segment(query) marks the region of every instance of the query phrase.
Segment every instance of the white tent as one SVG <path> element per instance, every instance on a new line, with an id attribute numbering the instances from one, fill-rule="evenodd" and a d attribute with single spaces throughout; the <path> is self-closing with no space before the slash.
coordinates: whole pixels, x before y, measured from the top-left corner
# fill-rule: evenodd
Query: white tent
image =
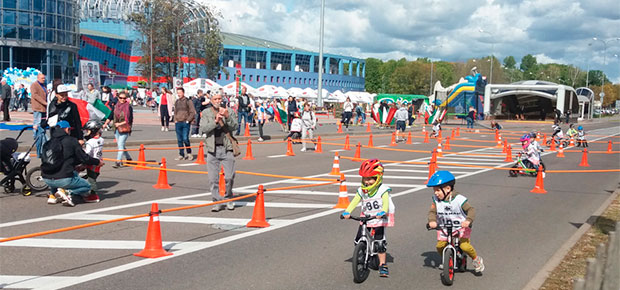
<path id="1" fill-rule="evenodd" d="M 235 82 L 234 81 L 224 86 L 223 89 L 226 94 L 236 94 L 237 87 Z M 253 94 L 255 93 L 255 89 L 251 86 L 243 82 L 239 83 L 242 87 L 246 87 L 248 93 Z"/>
<path id="2" fill-rule="evenodd" d="M 258 97 L 268 98 L 272 97 L 275 90 L 276 91 L 277 89 L 278 88 L 272 85 L 263 85 L 255 90 L 255 95 L 260 96 Z"/>
<path id="3" fill-rule="evenodd" d="M 296 97 L 303 97 L 304 90 L 298 87 L 295 87 L 288 89 L 287 92 L 289 95 Z"/>
<path id="4" fill-rule="evenodd" d="M 345 102 L 347 96 L 340 91 L 341 90 L 337 90 L 332 93 L 328 95 L 327 100 L 332 101 L 330 100 L 334 100 L 340 103 Z"/>

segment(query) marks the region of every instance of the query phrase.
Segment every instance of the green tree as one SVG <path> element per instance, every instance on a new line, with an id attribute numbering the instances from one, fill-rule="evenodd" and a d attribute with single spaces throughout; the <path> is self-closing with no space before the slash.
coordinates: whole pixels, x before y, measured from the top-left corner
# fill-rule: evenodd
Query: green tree
<path id="1" fill-rule="evenodd" d="M 365 87 L 366 91 L 372 93 L 380 93 L 382 86 L 382 73 L 381 71 L 383 63 L 381 60 L 374 58 L 366 58 L 366 68 Z"/>
<path id="2" fill-rule="evenodd" d="M 516 67 L 516 62 L 514 57 L 512 56 L 508 56 L 503 60 L 504 64 L 504 67 L 508 69 L 515 69 Z"/>
<path id="3" fill-rule="evenodd" d="M 533 55 L 529 54 L 523 57 L 521 61 L 520 68 L 523 72 L 536 72 L 537 68 L 537 60 Z"/>
<path id="4" fill-rule="evenodd" d="M 137 63 L 137 69 L 143 77 L 149 79 L 152 72 L 154 78 L 165 76 L 170 86 L 173 76 L 197 76 L 204 72 L 209 77 L 213 78 L 220 69 L 219 64 L 219 56 L 222 50 L 222 41 L 219 26 L 218 15 L 214 14 L 209 7 L 203 4 L 194 3 L 190 9 L 185 2 L 171 0 L 146 0 L 144 13 L 133 13 L 130 17 L 136 29 L 143 37 L 137 40 L 144 56 Z M 183 58 L 188 58 L 192 64 L 185 67 Z M 151 73 L 151 61 L 153 69 Z M 202 16 L 196 17 L 199 13 Z"/>

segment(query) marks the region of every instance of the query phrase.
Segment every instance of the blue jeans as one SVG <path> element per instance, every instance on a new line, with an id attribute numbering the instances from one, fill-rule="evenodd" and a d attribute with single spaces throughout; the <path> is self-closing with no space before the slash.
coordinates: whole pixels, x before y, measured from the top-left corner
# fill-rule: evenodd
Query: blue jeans
<path id="1" fill-rule="evenodd" d="M 471 128 L 473 129 L 474 124 L 474 120 L 472 118 L 468 117 L 466 118 L 467 124 L 467 128 Z"/>
<path id="2" fill-rule="evenodd" d="M 186 122 L 176 122 L 175 125 L 176 136 L 177 136 L 178 147 L 189 147 L 190 145 L 189 137 L 190 129 L 190 124 Z M 181 156 L 185 156 L 184 149 L 180 148 L 179 151 L 179 155 Z M 186 148 L 187 154 L 191 154 L 191 148 Z"/>
<path id="3" fill-rule="evenodd" d="M 72 195 L 76 195 L 87 196 L 91 188 L 91 187 L 88 181 L 78 176 L 78 173 L 74 171 L 73 173 L 73 177 L 71 177 L 60 179 L 43 179 L 46 184 L 50 187 L 51 194 L 53 194 L 60 188 L 65 190 Z"/>
<path id="4" fill-rule="evenodd" d="M 34 138 L 36 142 L 36 149 L 37 157 L 40 158 L 42 150 L 42 145 L 47 141 L 47 137 L 45 133 L 45 129 L 41 128 L 41 121 L 45 113 L 43 112 L 35 112 L 37 111 L 33 112 L 33 126 L 37 126 L 37 130 L 34 131 Z"/>
<path id="5" fill-rule="evenodd" d="M 243 119 L 247 125 L 249 117 L 248 114 L 248 112 L 246 111 L 239 110 L 238 115 L 238 128 L 236 134 L 237 136 L 238 134 L 239 136 L 242 124 L 241 122 L 242 120 Z"/>
<path id="6" fill-rule="evenodd" d="M 199 129 L 200 125 L 200 121 L 201 115 L 200 117 L 200 112 L 199 112 L 195 114 L 195 121 L 196 125 L 194 125 L 193 130 L 193 134 L 199 134 L 201 133 Z"/>
<path id="7" fill-rule="evenodd" d="M 130 160 L 132 159 L 128 152 L 129 151 L 124 151 L 126 148 L 125 144 L 127 139 L 129 135 L 129 133 L 119 133 L 117 129 L 115 132 L 115 137 L 117 141 L 117 147 L 119 151 L 117 153 L 117 162 L 120 162 L 125 156 L 126 160 Z"/>

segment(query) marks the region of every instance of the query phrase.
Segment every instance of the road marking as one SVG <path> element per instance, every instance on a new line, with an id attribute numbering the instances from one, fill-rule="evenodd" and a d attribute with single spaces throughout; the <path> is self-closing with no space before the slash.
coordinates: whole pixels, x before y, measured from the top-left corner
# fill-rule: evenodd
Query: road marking
<path id="1" fill-rule="evenodd" d="M 426 180 L 427 179 L 426 177 L 406 176 L 400 176 L 390 175 L 384 174 L 383 179 L 409 179 L 413 180 L 418 179 L 422 179 Z M 358 175 L 345 175 L 345 178 L 350 179 L 361 179 L 362 177 Z M 428 171 L 424 172 L 425 171 L 418 171 L 421 173 L 428 173 Z M 387 183 L 385 184 L 390 184 L 391 186 L 391 183 Z"/>
<path id="2" fill-rule="evenodd" d="M 293 190 L 292 190 L 280 190 L 276 191 L 267 191 L 266 194 L 267 195 L 281 194 L 286 195 L 290 194 L 301 195 L 306 195 L 329 196 L 339 196 L 339 193 L 336 191 L 332 192 L 318 191 Z M 257 189 L 237 189 L 239 190 L 235 190 L 235 193 L 255 193 Z M 356 194 L 349 194 L 350 196 L 354 196 Z"/>
<path id="3" fill-rule="evenodd" d="M 96 240 L 74 239 L 59 239 L 37 238 L 28 238 L 30 239 L 15 240 L 4 243 L 0 243 L 0 247 L 12 246 L 23 247 L 55 248 L 72 249 L 103 249 L 126 250 L 139 250 L 143 249 L 145 245 L 145 241 L 123 240 Z M 170 250 L 178 250 L 199 245 L 203 245 L 207 242 L 166 241 L 162 241 L 163 248 Z M 0 285 L 2 282 L 0 278 Z"/>
<path id="4" fill-rule="evenodd" d="M 186 163 L 184 164 L 177 164 L 176 166 L 184 167 L 193 166 L 197 166 L 202 164 L 192 163 Z"/>
<path id="5" fill-rule="evenodd" d="M 288 155 L 283 154 L 285 155 L 275 155 L 267 156 L 267 158 L 278 158 L 285 157 Z"/>
<path id="6" fill-rule="evenodd" d="M 198 224 L 227 224 L 245 226 L 252 218 L 226 218 L 208 217 L 186 216 L 177 216 L 165 214 L 159 216 L 161 222 L 189 223 Z M 64 218 L 64 220 L 82 220 L 101 221 L 129 217 L 130 215 L 99 214 L 76 215 Z M 128 220 L 126 221 L 135 221 L 148 222 L 150 217 L 142 217 L 144 218 L 139 218 Z M 284 220 L 270 220 L 270 223 L 279 224 L 284 223 Z"/>
<path id="7" fill-rule="evenodd" d="M 19 288 L 33 289 L 42 287 L 46 285 L 68 281 L 77 277 L 73 276 L 39 276 L 5 275 L 0 275 L 0 286 L 4 287 Z"/>
<path id="8" fill-rule="evenodd" d="M 330 152 L 338 152 L 347 151 L 349 150 L 340 149 L 336 149 L 334 150 L 330 150 Z"/>
<path id="9" fill-rule="evenodd" d="M 316 184 L 316 182 L 303 180 L 289 180 L 285 182 L 287 183 L 298 184 Z M 398 187 L 409 188 L 416 185 L 408 184 L 396 184 L 390 183 L 389 186 L 392 187 Z M 358 182 L 344 182 L 344 185 L 349 186 L 358 186 L 361 184 Z M 416 178 L 411 178 L 414 179 Z M 336 185 L 338 184 L 333 184 Z"/>
<path id="10" fill-rule="evenodd" d="M 332 204 L 305 203 L 288 203 L 268 202 L 264 203 L 265 208 L 330 208 L 334 205 Z M 203 200 L 174 200 L 170 201 L 166 201 L 165 204 L 176 204 L 195 205 L 204 204 L 210 201 Z M 252 207 L 256 204 L 253 202 L 235 201 L 235 204 L 239 206 L 248 206 Z"/>

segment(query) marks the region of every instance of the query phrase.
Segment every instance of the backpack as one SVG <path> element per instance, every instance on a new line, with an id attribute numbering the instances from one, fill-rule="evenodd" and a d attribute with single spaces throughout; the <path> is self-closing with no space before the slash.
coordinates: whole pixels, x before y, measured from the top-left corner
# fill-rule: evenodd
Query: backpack
<path id="1" fill-rule="evenodd" d="M 64 138 L 53 138 L 43 144 L 42 148 L 41 161 L 42 162 L 41 167 L 42 172 L 46 172 L 50 173 L 54 172 L 58 172 L 61 168 L 64 162 L 64 158 L 62 140 Z"/>

